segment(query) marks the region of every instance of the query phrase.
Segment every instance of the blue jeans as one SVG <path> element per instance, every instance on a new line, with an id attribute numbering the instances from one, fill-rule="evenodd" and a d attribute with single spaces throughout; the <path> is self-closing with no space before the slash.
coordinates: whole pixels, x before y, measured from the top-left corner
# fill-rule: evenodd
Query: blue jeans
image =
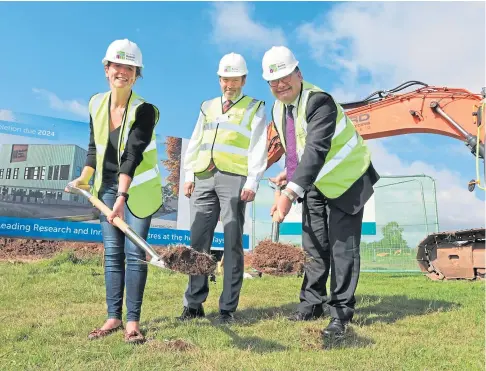
<path id="1" fill-rule="evenodd" d="M 115 226 L 109 223 L 105 215 L 100 214 L 101 229 L 103 238 L 104 250 L 106 298 L 108 318 L 122 319 L 122 313 L 124 286 L 126 286 L 127 321 L 139 321 L 140 317 L 144 291 L 147 277 L 147 264 L 140 261 L 146 261 L 146 253 L 140 248 L 135 245 Z M 147 240 L 151 217 L 140 219 L 133 215 L 125 205 L 124 220 L 139 236 Z M 98 197 L 112 210 L 116 200 L 117 184 L 102 184 Z M 126 270 L 125 267 L 125 257 L 126 259 Z"/>

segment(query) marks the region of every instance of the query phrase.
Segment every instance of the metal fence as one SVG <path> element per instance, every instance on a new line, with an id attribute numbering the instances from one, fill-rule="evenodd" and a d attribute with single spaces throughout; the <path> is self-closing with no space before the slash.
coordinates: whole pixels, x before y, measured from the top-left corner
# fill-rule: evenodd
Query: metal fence
<path id="1" fill-rule="evenodd" d="M 361 271 L 404 272 L 420 272 L 416 260 L 417 244 L 430 233 L 439 231 L 439 225 L 435 183 L 434 179 L 425 175 L 414 175 L 410 176 L 383 176 L 375 186 L 374 202 L 376 233 L 363 230 L 361 245 Z M 266 178 L 261 184 L 252 207 L 252 247 L 256 246 L 260 240 L 270 237 L 272 220 L 269 214 L 273 199 L 273 191 Z M 301 245 L 301 238 L 300 231 L 294 228 L 294 232 L 280 234 L 280 241 Z"/>

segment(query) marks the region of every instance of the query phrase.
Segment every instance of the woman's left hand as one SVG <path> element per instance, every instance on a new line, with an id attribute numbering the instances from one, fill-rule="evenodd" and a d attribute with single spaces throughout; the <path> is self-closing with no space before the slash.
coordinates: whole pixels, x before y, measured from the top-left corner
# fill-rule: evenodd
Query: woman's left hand
<path id="1" fill-rule="evenodd" d="M 124 220 L 125 197 L 121 196 L 117 198 L 112 211 L 107 217 L 108 222 L 113 225 L 113 219 L 118 216 L 120 219 Z"/>

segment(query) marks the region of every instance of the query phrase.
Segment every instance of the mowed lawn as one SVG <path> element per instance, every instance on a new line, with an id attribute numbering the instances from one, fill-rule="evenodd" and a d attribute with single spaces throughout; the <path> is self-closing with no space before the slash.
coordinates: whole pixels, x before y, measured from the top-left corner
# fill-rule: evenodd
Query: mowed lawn
<path id="1" fill-rule="evenodd" d="M 98 341 L 87 341 L 88 332 L 104 322 L 105 312 L 103 268 L 97 259 L 81 260 L 66 252 L 50 260 L 27 263 L 0 262 L 0 370 L 289 370 L 484 370 L 485 281 L 454 281 L 434 282 L 420 274 L 362 273 L 357 294 L 358 303 L 355 321 L 343 343 L 331 345 L 322 343 L 321 330 L 328 324 L 328 318 L 302 323 L 289 322 L 286 318 L 296 307 L 301 279 L 296 277 L 279 278 L 267 276 L 244 281 L 236 325 L 220 326 L 215 323 L 218 299 L 222 288 L 222 276 L 210 288 L 210 296 L 205 306 L 207 318 L 190 323 L 180 323 L 173 318 L 181 313 L 182 297 L 187 281 L 186 276 L 150 267 L 142 316 L 142 327 L 149 341 L 137 346 L 124 344 L 121 331 Z"/>

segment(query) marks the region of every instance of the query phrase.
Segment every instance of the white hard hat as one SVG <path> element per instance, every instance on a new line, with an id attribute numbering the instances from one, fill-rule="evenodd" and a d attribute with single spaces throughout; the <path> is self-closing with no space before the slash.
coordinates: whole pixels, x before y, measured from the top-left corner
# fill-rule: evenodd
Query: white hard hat
<path id="1" fill-rule="evenodd" d="M 102 61 L 105 66 L 109 62 L 130 65 L 142 68 L 144 67 L 142 61 L 142 54 L 140 49 L 136 43 L 132 42 L 127 39 L 120 40 L 116 40 L 111 43 L 107 49 L 106 54 Z"/>
<path id="2" fill-rule="evenodd" d="M 245 60 L 240 54 L 230 53 L 225 55 L 220 59 L 219 68 L 217 74 L 222 77 L 236 77 L 246 75 L 248 74 L 248 72 Z"/>
<path id="3" fill-rule="evenodd" d="M 268 81 L 275 80 L 283 77 L 290 74 L 297 67 L 299 63 L 296 59 L 294 55 L 287 47 L 283 46 L 274 46 L 267 51 L 264 55 L 262 60 L 263 78 Z"/>

